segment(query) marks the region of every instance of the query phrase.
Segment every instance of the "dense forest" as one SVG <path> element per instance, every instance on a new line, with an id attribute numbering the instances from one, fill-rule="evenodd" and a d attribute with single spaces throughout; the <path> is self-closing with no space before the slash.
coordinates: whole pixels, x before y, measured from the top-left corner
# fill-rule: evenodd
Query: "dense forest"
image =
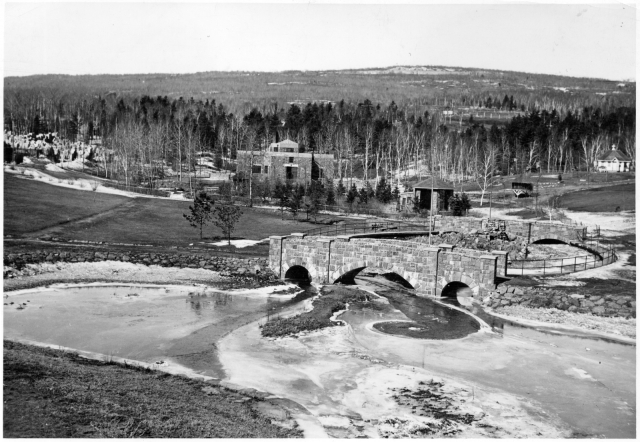
<path id="1" fill-rule="evenodd" d="M 153 183 L 169 165 L 178 174 L 193 171 L 198 156 L 204 152 L 212 157 L 217 168 L 232 169 L 237 150 L 263 150 L 272 142 L 288 138 L 298 142 L 303 150 L 335 154 L 337 179 L 356 177 L 370 180 L 383 177 L 397 185 L 410 176 L 421 177 L 433 170 L 442 178 L 455 182 L 468 179 L 477 179 L 481 185 L 491 176 L 528 170 L 559 171 L 590 168 L 598 155 L 615 144 L 635 160 L 635 97 L 619 94 L 616 99 L 585 93 L 569 94 L 553 89 L 549 92 L 499 94 L 496 90 L 470 90 L 460 87 L 443 97 L 428 93 L 398 102 L 378 102 L 373 99 L 324 101 L 316 99 L 301 103 L 283 103 L 275 98 L 268 102 L 258 99 L 251 105 L 229 107 L 227 103 L 212 99 L 106 93 L 98 94 L 50 86 L 19 87 L 12 83 L 5 93 L 5 140 L 15 148 L 40 149 L 56 161 L 68 160 L 88 150 L 106 175 L 130 183 Z M 495 122 L 477 121 L 472 110 L 506 111 L 511 118 Z M 442 109 L 450 109 L 460 115 L 460 121 L 445 118 Z M 606 81 L 572 79 L 576 85 L 600 84 Z M 416 101 L 439 100 L 438 105 L 417 106 Z"/>

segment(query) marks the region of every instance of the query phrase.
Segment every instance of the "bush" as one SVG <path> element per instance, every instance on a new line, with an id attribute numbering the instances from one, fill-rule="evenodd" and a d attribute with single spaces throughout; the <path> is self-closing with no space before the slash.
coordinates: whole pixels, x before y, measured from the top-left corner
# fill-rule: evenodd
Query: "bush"
<path id="1" fill-rule="evenodd" d="M 24 160 L 25 154 L 21 152 L 15 154 L 15 163 L 18 164 L 22 164 Z"/>

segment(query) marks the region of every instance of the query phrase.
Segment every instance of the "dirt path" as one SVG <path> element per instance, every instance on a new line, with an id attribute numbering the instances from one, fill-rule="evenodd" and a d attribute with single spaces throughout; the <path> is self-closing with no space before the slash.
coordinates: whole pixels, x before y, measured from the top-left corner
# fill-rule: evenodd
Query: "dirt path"
<path id="1" fill-rule="evenodd" d="M 48 227 L 23 234 L 23 237 L 28 238 L 37 238 L 48 235 L 60 234 L 63 229 L 67 229 L 71 226 L 76 225 L 79 230 L 84 225 L 92 223 L 107 217 L 115 216 L 119 213 L 123 213 L 135 207 L 137 203 L 135 199 L 132 199 L 107 210 L 102 212 L 78 218 L 63 221 L 53 226 Z"/>

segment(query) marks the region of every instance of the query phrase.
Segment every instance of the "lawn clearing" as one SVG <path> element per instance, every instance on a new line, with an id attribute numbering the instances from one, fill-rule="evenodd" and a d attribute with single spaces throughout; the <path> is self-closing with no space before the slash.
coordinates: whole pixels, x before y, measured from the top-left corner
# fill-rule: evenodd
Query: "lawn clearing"
<path id="1" fill-rule="evenodd" d="M 24 179 L 8 174 L 4 174 L 4 234 L 18 235 L 39 230 L 111 210 L 129 201 L 130 198 L 116 195 L 102 194 L 53 186 L 28 179 Z"/>
<path id="2" fill-rule="evenodd" d="M 559 207 L 569 209 L 574 211 L 593 212 L 613 212 L 623 210 L 635 210 L 635 184 L 624 184 L 612 186 L 588 189 L 562 195 L 559 199 Z"/>
<path id="3" fill-rule="evenodd" d="M 5 233 L 35 237 L 49 235 L 64 239 L 112 243 L 145 244 L 160 246 L 186 246 L 200 243 L 198 230 L 191 227 L 183 217 L 183 213 L 188 213 L 193 202 L 141 197 L 131 198 L 87 191 L 74 190 L 19 178 L 9 175 L 4 175 L 5 191 L 4 195 L 5 211 L 4 225 Z M 273 235 L 287 235 L 293 232 L 300 232 L 313 228 L 313 224 L 292 220 L 287 214 L 282 221 L 280 213 L 243 207 L 242 214 L 231 239 L 260 241 Z M 212 224 L 204 227 L 204 244 L 221 240 L 222 232 Z M 263 243 L 245 248 L 268 253 L 268 244 Z M 234 245 L 218 247 L 208 244 L 214 250 L 236 249 Z"/>
<path id="4" fill-rule="evenodd" d="M 273 438 L 300 437 L 302 432 L 273 425 L 270 420 L 254 411 L 251 406 L 256 400 L 243 401 L 247 398 L 233 392 L 197 381 L 150 370 L 127 367 L 83 359 L 68 353 L 4 341 L 3 384 L 3 437 L 21 437 L 51 438 L 56 437 L 91 437 L 214 438 Z M 207 394 L 203 389 L 215 390 L 214 394 Z"/>

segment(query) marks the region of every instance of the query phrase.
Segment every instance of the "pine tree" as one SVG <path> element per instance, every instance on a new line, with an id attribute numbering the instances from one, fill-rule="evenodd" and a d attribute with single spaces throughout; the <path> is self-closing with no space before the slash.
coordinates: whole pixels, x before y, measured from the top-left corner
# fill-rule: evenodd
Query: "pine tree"
<path id="1" fill-rule="evenodd" d="M 219 205 L 215 207 L 215 211 L 213 221 L 216 226 L 222 230 L 223 234 L 228 239 L 228 243 L 230 246 L 230 241 L 231 233 L 235 230 L 235 226 L 243 213 L 240 208 L 233 205 Z"/>
<path id="2" fill-rule="evenodd" d="M 200 239 L 202 240 L 203 227 L 211 220 L 211 207 L 213 203 L 213 199 L 204 192 L 200 192 L 194 196 L 194 205 L 189 207 L 191 214 L 183 214 L 183 217 L 187 219 L 191 226 L 200 230 Z"/>
<path id="3" fill-rule="evenodd" d="M 395 186 L 391 195 L 392 195 L 392 199 L 395 201 L 398 201 L 399 199 L 400 192 L 397 186 Z"/>
<path id="4" fill-rule="evenodd" d="M 347 194 L 346 199 L 347 203 L 351 206 L 349 207 L 352 208 L 353 204 L 358 196 L 358 192 L 354 183 L 352 185 Z"/>
<path id="5" fill-rule="evenodd" d="M 293 190 L 292 188 L 290 192 L 287 206 L 289 211 L 290 211 L 295 219 L 297 219 L 297 215 L 302 207 L 304 201 L 304 197 L 305 193 L 303 185 L 298 185 Z"/>
<path id="6" fill-rule="evenodd" d="M 367 204 L 368 200 L 368 193 L 365 187 L 362 187 L 358 193 L 358 199 L 360 204 Z"/>

